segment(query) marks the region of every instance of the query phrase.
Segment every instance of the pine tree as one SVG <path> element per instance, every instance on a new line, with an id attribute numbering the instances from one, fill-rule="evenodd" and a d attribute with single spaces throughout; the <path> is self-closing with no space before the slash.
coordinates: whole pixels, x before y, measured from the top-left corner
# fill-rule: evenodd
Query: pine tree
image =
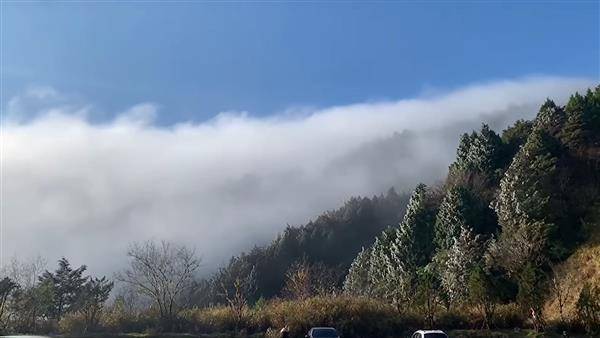
<path id="1" fill-rule="evenodd" d="M 423 184 L 419 184 L 416 188 L 411 197 L 408 204 L 406 213 L 397 231 L 396 241 L 392 243 L 392 249 L 398 257 L 403 257 L 403 263 L 421 267 L 427 265 L 430 261 L 435 248 L 433 244 L 435 216 L 437 211 L 435 206 L 431 205 L 431 201 L 428 200 L 427 186 Z"/>
<path id="2" fill-rule="evenodd" d="M 352 263 L 344 282 L 343 288 L 346 293 L 353 295 L 368 295 L 370 287 L 369 269 L 371 262 L 371 250 L 369 249 L 362 248 Z"/>
<path id="3" fill-rule="evenodd" d="M 586 135 L 586 124 L 584 118 L 584 113 L 585 99 L 578 92 L 570 97 L 569 101 L 565 107 L 566 115 L 567 116 L 565 125 L 561 133 L 561 140 L 569 149 L 578 150 L 585 143 Z"/>
<path id="4" fill-rule="evenodd" d="M 462 134 L 457 151 L 456 161 L 451 166 L 450 171 L 474 172 L 482 174 L 489 178 L 493 183 L 497 178 L 497 170 L 503 166 L 503 148 L 502 139 L 494 131 L 490 129 L 488 125 L 483 124 L 481 129 L 478 133 L 474 132 L 470 134 Z"/>
<path id="5" fill-rule="evenodd" d="M 496 304 L 498 300 L 498 292 L 495 278 L 487 272 L 479 265 L 473 268 L 469 276 L 468 285 L 469 299 L 470 301 L 480 313 L 483 318 L 484 325 L 488 330 L 492 324 L 492 321 Z"/>
<path id="6" fill-rule="evenodd" d="M 455 238 L 459 236 L 461 227 L 467 227 L 466 213 L 469 206 L 468 201 L 466 199 L 466 192 L 464 188 L 460 187 L 451 187 L 447 192 L 440 206 L 439 211 L 436 217 L 435 228 L 435 242 L 438 250 L 448 250 L 452 245 Z"/>
<path id="7" fill-rule="evenodd" d="M 91 330 L 95 329 L 98 324 L 100 314 L 101 314 L 104 304 L 107 300 L 114 285 L 115 284 L 104 277 L 101 278 L 89 278 L 82 288 L 81 295 L 79 298 L 78 308 L 85 318 L 85 331 Z"/>
<path id="8" fill-rule="evenodd" d="M 395 229 L 389 228 L 377 237 L 370 251 L 369 268 L 369 293 L 377 297 L 387 299 L 394 289 L 390 282 L 390 275 L 393 274 L 390 257 L 390 244 L 395 239 L 396 233 Z"/>
<path id="9" fill-rule="evenodd" d="M 557 160 L 555 147 L 552 138 L 544 131 L 540 129 L 535 129 L 514 159 L 501 182 L 499 195 L 495 207 L 502 230 L 499 239 L 492 248 L 491 252 L 505 268 L 514 273 L 518 272 L 527 262 L 538 262 L 545 257 L 549 246 L 548 240 L 552 235 L 555 229 L 556 211 L 551 205 L 554 186 L 553 181 L 555 177 Z"/>
<path id="10" fill-rule="evenodd" d="M 424 184 L 419 184 L 410 198 L 405 216 L 397 229 L 390 229 L 384 232 L 376 241 L 372 249 L 370 272 L 374 294 L 387 300 L 396 305 L 399 311 L 414 298 L 417 277 L 416 272 L 419 267 L 423 267 L 429 263 L 434 249 L 433 243 L 433 228 L 435 208 L 429 199 L 427 189 Z"/>
<path id="11" fill-rule="evenodd" d="M 527 263 L 518 276 L 518 288 L 517 300 L 523 312 L 528 314 L 532 317 L 536 330 L 542 328 L 543 324 L 542 307 L 546 291 L 544 283 L 545 279 L 543 271 L 538 267 L 531 263 Z"/>
<path id="12" fill-rule="evenodd" d="M 563 127 L 566 120 L 566 116 L 565 112 L 562 107 L 558 106 L 551 100 L 547 99 L 545 103 L 542 105 L 534 122 L 534 129 L 542 130 L 546 131 L 549 135 L 553 136 L 557 136 L 561 131 Z"/>
<path id="13" fill-rule="evenodd" d="M 440 273 L 441 285 L 445 292 L 449 305 L 457 304 L 467 299 L 468 293 L 468 283 L 470 271 L 478 262 L 481 256 L 481 246 L 479 242 L 479 236 L 473 234 L 469 228 L 462 225 L 459 236 L 455 237 L 452 245 L 443 256 L 442 262 L 439 263 L 438 269 Z"/>
<path id="14" fill-rule="evenodd" d="M 81 292 L 88 277 L 84 277 L 83 274 L 88 268 L 84 265 L 76 269 L 73 269 L 67 259 L 64 257 L 58 261 L 59 267 L 54 273 L 47 271 L 39 278 L 40 284 L 47 285 L 52 288 L 53 302 L 50 315 L 59 321 L 65 313 L 75 310 L 78 303 Z"/>
<path id="15" fill-rule="evenodd" d="M 508 165 L 520 148 L 526 141 L 531 132 L 534 124 L 530 121 L 522 120 L 518 120 L 511 126 L 503 131 L 502 136 L 502 140 L 505 145 L 504 148 L 505 163 Z"/>

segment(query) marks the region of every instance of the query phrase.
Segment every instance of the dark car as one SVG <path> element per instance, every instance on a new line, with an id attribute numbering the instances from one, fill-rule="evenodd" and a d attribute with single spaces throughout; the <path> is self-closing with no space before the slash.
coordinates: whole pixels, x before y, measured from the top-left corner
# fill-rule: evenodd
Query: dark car
<path id="1" fill-rule="evenodd" d="M 315 327 L 310 329 L 305 337 L 308 338 L 339 338 L 340 336 L 336 329 L 331 327 Z"/>

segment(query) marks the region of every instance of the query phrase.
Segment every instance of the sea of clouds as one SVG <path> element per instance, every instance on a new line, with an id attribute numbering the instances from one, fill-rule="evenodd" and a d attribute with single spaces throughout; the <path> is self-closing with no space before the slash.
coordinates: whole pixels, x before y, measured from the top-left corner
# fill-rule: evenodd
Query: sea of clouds
<path id="1" fill-rule="evenodd" d="M 211 271 L 233 254 L 270 240 L 288 224 L 302 224 L 325 210 L 336 208 L 351 196 L 379 194 L 394 185 L 398 191 L 409 191 L 419 182 L 434 183 L 442 178 L 454 156 L 459 134 L 479 128 L 483 121 L 500 131 L 516 119 L 533 117 L 547 96 L 562 104 L 572 92 L 595 85 L 590 79 L 550 77 L 529 77 L 475 84 L 449 91 L 392 101 L 345 105 L 324 108 L 291 110 L 266 117 L 256 117 L 247 112 L 227 112 L 201 123 L 183 122 L 162 127 L 154 123 L 159 106 L 152 103 L 137 104 L 108 122 L 91 122 L 90 104 L 76 100 L 71 102 L 55 89 L 47 87 L 29 88 L 5 103 L 2 125 L 2 218 L 1 249 L 3 262 L 12 256 L 27 257 L 39 254 L 52 262 L 64 255 L 76 264 L 87 264 L 92 272 L 110 275 L 126 263 L 125 251 L 130 242 L 150 239 L 164 239 L 193 246 L 204 259 L 204 272 Z"/>

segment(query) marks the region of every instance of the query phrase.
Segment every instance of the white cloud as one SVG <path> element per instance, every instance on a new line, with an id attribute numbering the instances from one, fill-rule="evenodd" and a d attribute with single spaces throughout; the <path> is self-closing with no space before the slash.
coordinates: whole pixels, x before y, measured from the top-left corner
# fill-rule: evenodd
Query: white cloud
<path id="1" fill-rule="evenodd" d="M 183 123 L 165 128 L 152 124 L 158 106 L 149 103 L 135 106 L 108 124 L 92 124 L 84 117 L 85 105 L 32 106 L 41 112 L 26 120 L 5 120 L 2 138 L 3 196 L 2 202 L 3 222 L 2 250 L 5 258 L 11 255 L 29 256 L 40 253 L 51 260 L 66 256 L 77 264 L 88 264 L 91 270 L 108 274 L 125 263 L 124 250 L 130 241 L 151 238 L 173 240 L 195 246 L 204 257 L 207 270 L 241 250 L 269 240 L 288 223 L 300 224 L 324 210 L 336 207 L 351 195 L 369 195 L 381 192 L 392 185 L 409 191 L 418 181 L 431 182 L 441 177 L 454 156 L 459 133 L 476 128 L 484 121 L 501 128 L 518 118 L 531 118 L 547 96 L 563 102 L 571 92 L 593 85 L 591 80 L 546 77 L 478 84 L 443 94 L 397 101 L 340 106 L 298 113 L 291 112 L 264 118 L 255 118 L 242 113 L 224 113 L 207 122 L 197 124 Z M 26 99 L 19 97 L 24 107 Z"/>

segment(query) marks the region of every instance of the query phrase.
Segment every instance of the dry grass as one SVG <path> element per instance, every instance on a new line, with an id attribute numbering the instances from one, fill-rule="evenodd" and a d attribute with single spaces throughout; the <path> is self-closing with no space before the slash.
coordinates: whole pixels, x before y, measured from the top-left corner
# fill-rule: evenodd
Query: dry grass
<path id="1" fill-rule="evenodd" d="M 557 270 L 561 271 L 559 278 L 559 287 L 566 291 L 564 310 L 563 312 L 567 320 L 572 320 L 576 318 L 576 310 L 575 306 L 582 288 L 586 282 L 600 286 L 600 224 L 596 224 L 596 229 L 589 240 L 580 247 L 565 261 L 558 266 Z M 553 293 L 545 305 L 544 310 L 546 317 L 549 321 L 560 322 L 560 317 L 559 304 L 557 294 Z"/>

